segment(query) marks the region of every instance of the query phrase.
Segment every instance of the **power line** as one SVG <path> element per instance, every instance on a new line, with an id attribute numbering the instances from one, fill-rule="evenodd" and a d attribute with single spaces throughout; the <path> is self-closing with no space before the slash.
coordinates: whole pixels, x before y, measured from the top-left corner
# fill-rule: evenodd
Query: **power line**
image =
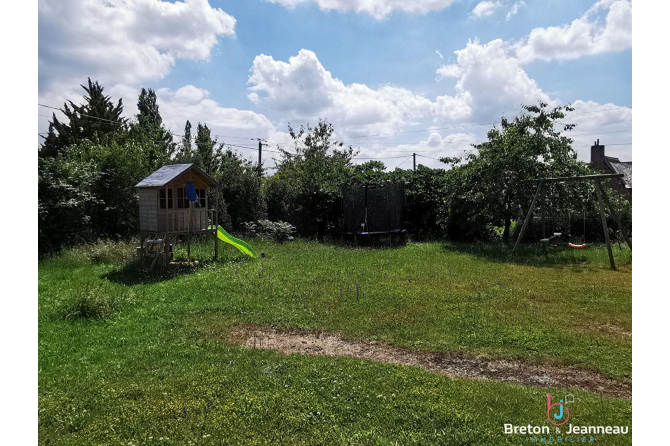
<path id="1" fill-rule="evenodd" d="M 421 132 L 457 128 L 471 127 L 485 125 L 494 125 L 497 123 L 460 124 L 444 127 L 433 127 L 426 129 L 398 132 L 393 133 L 353 136 L 348 139 L 353 139 L 382 136 L 389 136 L 408 133 L 417 133 Z M 126 122 L 120 122 L 98 117 L 78 112 L 74 112 L 81 116 L 123 126 Z M 632 128 L 628 130 L 574 134 L 569 136 L 583 136 L 631 132 Z M 363 157 L 353 156 L 352 159 L 369 160 L 379 160 L 403 158 L 405 155 L 392 157 Z M 411 153 L 434 153 L 450 151 L 461 151 L 466 149 L 439 149 L 434 151 L 422 150 L 412 150 Z M 275 145 L 280 151 L 268 149 L 264 151 L 275 153 L 281 153 L 285 152 L 293 155 L 297 154 L 277 144 Z M 222 142 L 221 145 L 250 150 L 259 150 L 258 148 L 233 144 Z M 212 135 L 215 139 L 222 138 L 228 138 L 250 140 L 255 140 L 259 138 L 251 138 L 222 135 Z M 607 109 L 571 114 L 571 116 L 615 110 L 619 110 L 621 108 L 609 108 Z M 404 145 L 419 144 L 421 142 L 413 143 L 373 143 L 371 144 L 384 145 L 395 145 L 396 147 Z M 39 106 L 59 111 L 65 113 L 61 108 L 38 103 Z M 170 135 L 178 137 L 185 138 L 185 135 L 169 132 Z M 630 145 L 633 143 L 616 143 L 609 146 Z M 387 151 L 387 153 L 407 153 L 411 151 Z M 462 144 L 461 142 L 453 141 L 442 144 Z M 435 159 L 422 155 L 418 155 L 426 158 Z M 197 139 L 192 135 L 191 140 Z M 51 117 L 47 115 L 41 115 L 39 116 Z M 477 145 L 483 143 L 470 143 Z M 40 137 L 47 138 L 40 134 L 39 134 Z"/>
<path id="2" fill-rule="evenodd" d="M 411 155 L 409 156 L 402 162 L 398 165 L 397 164 L 396 169 L 401 168 L 399 167 L 403 164 L 413 156 Z"/>
<path id="3" fill-rule="evenodd" d="M 114 124 L 119 124 L 123 125 L 124 123 L 86 114 L 85 113 L 75 112 L 80 116 L 86 117 L 92 119 L 108 122 Z M 239 137 L 227 135 L 211 135 L 215 138 L 227 138 L 234 139 L 251 140 L 255 140 L 258 138 Z M 60 108 L 38 103 L 39 106 L 59 111 L 62 113 L 66 113 Z M 171 132 L 168 132 L 170 135 L 185 138 L 185 135 Z M 38 115 L 42 116 L 51 118 L 51 116 L 45 115 Z M 193 135 L 190 139 L 196 139 Z"/>
<path id="4" fill-rule="evenodd" d="M 89 118 L 107 122 L 114 124 L 120 125 L 124 125 L 126 123 L 107 119 L 94 116 L 79 112 L 75 111 L 74 112 L 76 113 L 80 116 L 88 117 Z M 66 113 L 61 109 L 59 108 L 38 103 L 38 105 L 47 108 L 57 110 L 63 113 Z"/>
<path id="5" fill-rule="evenodd" d="M 382 160 L 382 158 L 377 157 L 359 157 L 355 156 L 351 158 L 354 159 L 359 159 L 378 160 Z M 406 156 L 402 155 L 404 156 L 385 157 L 383 157 L 383 159 L 392 159 L 403 158 Z"/>
<path id="6" fill-rule="evenodd" d="M 432 159 L 433 160 L 440 161 L 439 159 L 430 157 L 423 155 L 418 154 L 416 155 L 424 158 Z"/>

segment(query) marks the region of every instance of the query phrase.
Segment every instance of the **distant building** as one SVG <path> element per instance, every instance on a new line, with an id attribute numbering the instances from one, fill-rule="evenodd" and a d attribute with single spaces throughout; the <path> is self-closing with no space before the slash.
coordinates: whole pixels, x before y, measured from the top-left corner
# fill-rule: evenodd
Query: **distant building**
<path id="1" fill-rule="evenodd" d="M 623 162 L 616 158 L 605 155 L 605 145 L 600 145 L 598 139 L 591 148 L 591 164 L 594 169 L 605 173 L 624 174 L 623 178 L 616 179 L 609 182 L 610 187 L 618 191 L 629 200 L 632 200 L 632 161 L 628 162 Z"/>

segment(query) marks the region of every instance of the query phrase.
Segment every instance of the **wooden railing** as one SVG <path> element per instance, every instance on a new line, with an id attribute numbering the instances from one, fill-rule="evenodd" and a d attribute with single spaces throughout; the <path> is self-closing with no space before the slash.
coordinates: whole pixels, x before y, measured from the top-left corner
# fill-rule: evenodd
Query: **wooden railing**
<path id="1" fill-rule="evenodd" d="M 210 225 L 214 224 L 214 213 L 212 210 L 196 208 L 190 211 L 187 209 L 177 209 L 161 210 L 158 215 L 159 225 L 159 232 L 164 233 L 188 233 L 190 228 L 189 219 L 191 219 L 193 232 L 201 232 L 207 230 Z"/>

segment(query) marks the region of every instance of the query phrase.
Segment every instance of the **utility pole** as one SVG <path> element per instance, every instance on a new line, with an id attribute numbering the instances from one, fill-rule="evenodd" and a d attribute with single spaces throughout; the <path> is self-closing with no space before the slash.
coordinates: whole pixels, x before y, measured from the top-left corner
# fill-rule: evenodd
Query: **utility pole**
<path id="1" fill-rule="evenodd" d="M 416 153 L 413 153 L 413 170 L 416 171 Z"/>
<path id="2" fill-rule="evenodd" d="M 265 145 L 265 146 L 269 145 L 267 143 L 265 144 L 262 142 L 263 140 L 259 138 L 258 139 L 258 148 L 259 152 L 258 157 L 258 167 L 261 168 L 262 166 L 262 147 Z"/>

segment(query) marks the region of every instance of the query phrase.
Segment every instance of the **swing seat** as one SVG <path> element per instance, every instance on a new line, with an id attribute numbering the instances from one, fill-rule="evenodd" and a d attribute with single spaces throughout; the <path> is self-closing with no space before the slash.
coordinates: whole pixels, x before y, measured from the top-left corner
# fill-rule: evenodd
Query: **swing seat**
<path id="1" fill-rule="evenodd" d="M 587 247 L 585 243 L 580 245 L 575 244 L 571 243 L 568 243 L 568 245 L 570 248 L 574 248 L 579 249 Z"/>

